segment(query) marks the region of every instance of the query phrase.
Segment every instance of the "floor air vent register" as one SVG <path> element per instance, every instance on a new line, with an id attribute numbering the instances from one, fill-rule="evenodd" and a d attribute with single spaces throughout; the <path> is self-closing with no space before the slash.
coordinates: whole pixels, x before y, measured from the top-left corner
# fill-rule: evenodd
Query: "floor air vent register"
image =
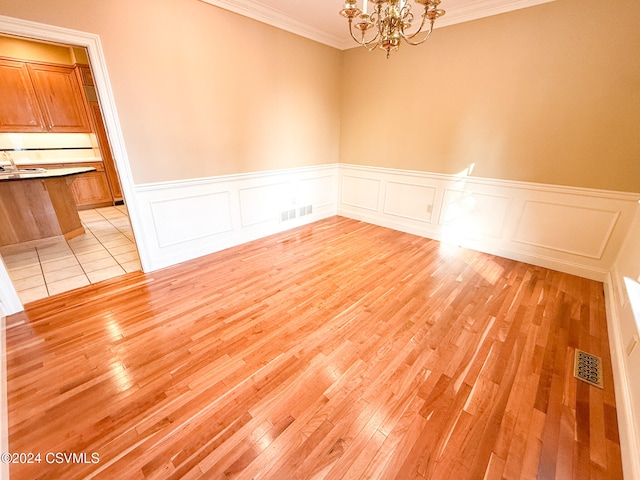
<path id="1" fill-rule="evenodd" d="M 583 351 L 576 349 L 575 355 L 574 372 L 575 377 L 599 388 L 603 388 L 602 367 L 602 362 L 601 358 Z"/>

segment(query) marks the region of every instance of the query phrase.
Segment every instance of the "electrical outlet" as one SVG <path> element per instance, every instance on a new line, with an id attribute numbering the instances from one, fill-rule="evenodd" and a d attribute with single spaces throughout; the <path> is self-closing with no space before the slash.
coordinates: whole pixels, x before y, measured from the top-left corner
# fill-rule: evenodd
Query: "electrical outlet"
<path id="1" fill-rule="evenodd" d="M 426 209 L 426 213 L 431 214 L 433 210 L 433 205 L 428 205 Z"/>
<path id="2" fill-rule="evenodd" d="M 627 348 L 627 355 L 630 356 L 637 345 L 639 340 L 637 335 L 634 335 L 629 344 Z"/>

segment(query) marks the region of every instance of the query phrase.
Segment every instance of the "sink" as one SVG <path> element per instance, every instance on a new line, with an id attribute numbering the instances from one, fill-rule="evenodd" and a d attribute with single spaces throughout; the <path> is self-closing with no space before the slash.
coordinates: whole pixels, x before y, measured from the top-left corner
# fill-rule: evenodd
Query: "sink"
<path id="1" fill-rule="evenodd" d="M 24 175 L 27 179 L 29 174 L 38 174 L 46 172 L 48 170 L 41 168 L 21 168 L 16 171 L 14 170 L 0 170 L 0 178 L 4 179 L 11 178 L 20 178 Z"/>

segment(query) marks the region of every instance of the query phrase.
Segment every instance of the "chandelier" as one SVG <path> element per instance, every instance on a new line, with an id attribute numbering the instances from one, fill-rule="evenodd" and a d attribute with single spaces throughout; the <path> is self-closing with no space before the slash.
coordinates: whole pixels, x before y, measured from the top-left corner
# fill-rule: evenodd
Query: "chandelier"
<path id="1" fill-rule="evenodd" d="M 350 34 L 355 41 L 370 50 L 378 48 L 385 50 L 388 58 L 391 51 L 397 50 L 402 40 L 411 45 L 418 45 L 425 42 L 431 34 L 436 19 L 444 15 L 445 11 L 437 8 L 441 0 L 414 0 L 415 3 L 422 5 L 423 11 L 420 15 L 420 26 L 412 31 L 412 23 L 415 19 L 412 9 L 411 3 L 407 0 L 363 0 L 363 9 L 357 8 L 357 0 L 346 0 L 340 14 L 348 19 Z M 373 10 L 369 15 L 368 10 L 369 1 L 373 4 Z M 354 28 L 360 31 L 358 35 L 354 34 Z"/>

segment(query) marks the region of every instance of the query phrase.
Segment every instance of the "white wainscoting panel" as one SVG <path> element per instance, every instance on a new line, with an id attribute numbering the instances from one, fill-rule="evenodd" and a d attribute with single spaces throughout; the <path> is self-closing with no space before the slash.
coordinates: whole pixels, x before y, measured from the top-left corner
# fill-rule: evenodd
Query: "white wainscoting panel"
<path id="1" fill-rule="evenodd" d="M 493 237 L 498 239 L 502 237 L 506 216 L 513 198 L 475 192 L 471 190 L 460 190 L 446 188 L 444 194 L 443 207 L 441 213 L 440 225 L 449 232 L 455 231 L 473 238 Z"/>
<path id="2" fill-rule="evenodd" d="M 602 258 L 602 256 L 620 215 L 620 211 L 610 211 L 534 201 L 527 201 L 514 240 L 525 244 L 596 259 Z"/>
<path id="3" fill-rule="evenodd" d="M 150 271 L 192 259 L 337 214 L 338 182 L 338 165 L 326 165 L 315 167 L 310 167 L 152 184 L 138 185 L 136 189 L 143 234 L 142 242 L 148 258 Z M 281 215 L 283 210 L 296 212 L 295 217 L 283 222 Z M 299 207 L 310 205 L 312 213 L 301 216 Z"/>
<path id="4" fill-rule="evenodd" d="M 347 175 L 343 175 L 342 179 L 341 202 L 342 204 L 361 209 L 373 211 L 377 211 L 380 194 L 380 189 L 381 181 L 376 179 Z"/>
<path id="5" fill-rule="evenodd" d="M 545 267 L 601 281 L 605 281 L 631 222 L 640 194 L 479 178 L 463 175 L 449 175 L 354 165 L 341 164 L 339 168 L 340 188 L 338 211 L 340 215 Z"/>
<path id="6" fill-rule="evenodd" d="M 215 193 L 155 201 L 150 203 L 157 237 L 158 245 L 162 248 L 171 246 L 201 238 L 231 231 L 230 192 Z M 194 222 L 192 218 L 197 218 L 199 222 Z M 186 216 L 185 212 L 190 212 Z"/>
<path id="7" fill-rule="evenodd" d="M 336 211 L 337 205 L 337 175 L 325 175 L 325 176 L 303 179 L 299 181 L 299 202 L 299 206 L 314 205 L 319 208 L 329 208 Z"/>
<path id="8" fill-rule="evenodd" d="M 287 204 L 286 199 L 287 194 L 292 194 L 286 183 L 276 183 L 272 184 L 259 185 L 240 189 L 239 192 L 242 226 L 246 227 L 279 219 L 279 212 L 284 209 Z"/>
<path id="9" fill-rule="evenodd" d="M 433 207 L 437 189 L 431 186 L 389 181 L 387 185 L 384 203 L 384 214 L 391 215 L 421 222 L 431 223 L 433 215 Z"/>

